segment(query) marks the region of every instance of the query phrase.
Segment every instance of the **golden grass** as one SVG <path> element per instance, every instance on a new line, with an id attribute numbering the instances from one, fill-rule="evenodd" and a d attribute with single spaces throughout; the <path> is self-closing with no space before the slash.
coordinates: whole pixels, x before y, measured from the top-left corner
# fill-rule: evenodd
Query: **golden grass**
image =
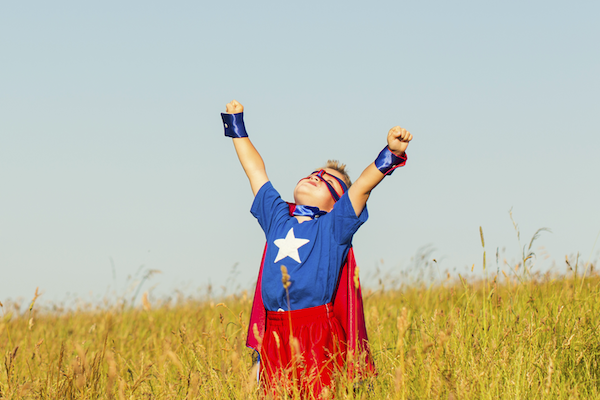
<path id="1" fill-rule="evenodd" d="M 600 277 L 589 273 L 585 279 L 577 276 L 515 280 L 494 278 L 468 282 L 463 279 L 430 287 L 415 285 L 394 290 L 365 291 L 365 308 L 371 346 L 379 375 L 354 393 L 348 385 L 338 385 L 336 398 L 403 399 L 460 399 L 599 398 L 600 360 L 599 324 Z M 0 399 L 259 399 L 249 350 L 244 347 L 251 301 L 246 292 L 225 298 L 222 303 L 189 299 L 169 304 L 152 304 L 145 295 L 140 308 L 118 306 L 67 311 L 37 310 L 35 299 L 24 313 L 18 313 L 10 303 L 1 305 L 0 342 L 4 364 L 0 367 Z"/>

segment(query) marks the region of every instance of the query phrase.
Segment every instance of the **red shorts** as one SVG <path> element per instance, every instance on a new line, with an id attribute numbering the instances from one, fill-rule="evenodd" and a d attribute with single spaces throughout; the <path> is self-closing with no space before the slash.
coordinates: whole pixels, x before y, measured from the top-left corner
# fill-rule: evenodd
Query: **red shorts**
<path id="1" fill-rule="evenodd" d="M 261 380 L 267 391 L 275 394 L 276 398 L 284 392 L 300 391 L 302 398 L 318 398 L 323 388 L 331 385 L 332 375 L 335 371 L 339 371 L 344 366 L 346 351 L 346 340 L 345 333 L 339 321 L 334 317 L 331 302 L 321 306 L 286 312 L 275 312 L 267 311 L 265 334 L 263 338 L 261 353 Z"/>

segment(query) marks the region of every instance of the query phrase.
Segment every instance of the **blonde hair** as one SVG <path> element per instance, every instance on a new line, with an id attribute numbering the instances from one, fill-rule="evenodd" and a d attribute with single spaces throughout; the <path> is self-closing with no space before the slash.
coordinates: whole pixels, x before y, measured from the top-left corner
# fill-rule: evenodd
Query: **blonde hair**
<path id="1" fill-rule="evenodd" d="M 341 163 L 337 160 L 327 160 L 327 162 L 323 168 L 327 168 L 332 169 L 338 172 L 342 175 L 343 180 L 346 184 L 349 189 L 352 184 L 352 182 L 346 170 L 346 165 Z"/>

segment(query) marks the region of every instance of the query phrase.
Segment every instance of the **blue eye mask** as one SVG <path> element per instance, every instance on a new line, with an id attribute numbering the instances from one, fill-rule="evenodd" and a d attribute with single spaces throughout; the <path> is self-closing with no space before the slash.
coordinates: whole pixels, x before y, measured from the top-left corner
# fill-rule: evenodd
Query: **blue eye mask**
<path id="1" fill-rule="evenodd" d="M 337 177 L 333 175 L 326 172 L 325 170 L 321 169 L 321 170 L 312 172 L 311 176 L 316 176 L 325 183 L 333 198 L 336 202 L 339 200 L 340 196 L 333 187 L 322 175 L 326 175 L 333 178 L 338 181 L 342 189 L 342 195 L 346 192 L 348 188 L 344 181 Z"/>

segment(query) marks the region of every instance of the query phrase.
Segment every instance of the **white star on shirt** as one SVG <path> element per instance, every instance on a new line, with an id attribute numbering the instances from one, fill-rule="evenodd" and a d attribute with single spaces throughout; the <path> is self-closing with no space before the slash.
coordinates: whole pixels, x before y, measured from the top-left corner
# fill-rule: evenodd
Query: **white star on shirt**
<path id="1" fill-rule="evenodd" d="M 301 263 L 298 251 L 300 247 L 308 243 L 311 240 L 305 239 L 296 239 L 294 235 L 293 228 L 291 228 L 286 235 L 285 239 L 278 239 L 273 242 L 279 249 L 275 261 L 275 263 L 287 257 L 291 258 L 299 263 Z"/>

